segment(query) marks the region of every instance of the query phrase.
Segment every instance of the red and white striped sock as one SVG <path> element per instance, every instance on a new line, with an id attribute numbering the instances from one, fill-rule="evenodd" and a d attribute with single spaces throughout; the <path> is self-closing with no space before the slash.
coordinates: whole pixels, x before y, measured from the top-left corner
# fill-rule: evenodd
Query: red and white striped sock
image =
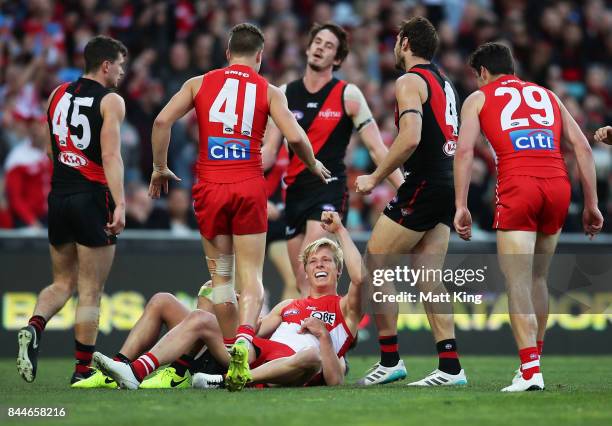
<path id="1" fill-rule="evenodd" d="M 252 343 L 253 338 L 255 335 L 255 331 L 253 327 L 247 324 L 244 324 L 239 326 L 236 332 L 236 341 L 243 340 L 248 341 L 246 342 Z"/>
<path id="2" fill-rule="evenodd" d="M 154 371 L 158 368 L 160 364 L 158 360 L 151 352 L 147 352 L 131 363 L 130 365 L 138 381 L 142 382 L 143 379 Z"/>
<path id="3" fill-rule="evenodd" d="M 538 348 L 534 346 L 535 347 L 530 347 L 519 350 L 519 355 L 521 362 L 521 372 L 524 379 L 527 380 L 531 379 L 533 375 L 540 372 L 540 364 L 538 352 Z"/>
<path id="4" fill-rule="evenodd" d="M 223 338 L 224 345 L 227 350 L 229 351 L 236 341 L 236 338 Z"/>

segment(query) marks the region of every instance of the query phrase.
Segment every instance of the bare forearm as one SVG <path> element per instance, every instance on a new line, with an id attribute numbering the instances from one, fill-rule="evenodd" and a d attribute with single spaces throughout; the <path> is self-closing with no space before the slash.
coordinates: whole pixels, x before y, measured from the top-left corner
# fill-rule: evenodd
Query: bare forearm
<path id="1" fill-rule="evenodd" d="M 352 283 L 358 285 L 362 282 L 361 255 L 354 243 L 347 229 L 343 227 L 338 230 L 336 234 L 344 253 L 345 264 Z"/>
<path id="2" fill-rule="evenodd" d="M 314 153 L 310 144 L 306 142 L 303 138 L 302 140 L 294 142 L 289 142 L 289 146 L 292 150 L 298 157 L 308 168 L 312 168 L 315 163 L 315 158 Z"/>
<path id="3" fill-rule="evenodd" d="M 323 378 L 328 386 L 334 386 L 342 384 L 344 379 L 344 376 L 341 362 L 334 350 L 331 338 L 328 333 L 326 334 L 319 339 Z"/>
<path id="4" fill-rule="evenodd" d="M 110 192 L 116 205 L 125 205 L 124 188 L 123 184 L 124 178 L 124 168 L 122 159 L 119 154 L 112 154 L 110 155 L 103 155 L 102 159 L 105 175 Z"/>
<path id="5" fill-rule="evenodd" d="M 382 141 L 378 127 L 375 122 L 374 122 L 364 128 L 360 133 L 360 137 L 368 149 L 370 156 L 376 165 L 378 166 L 383 162 L 389 151 Z M 401 172 L 398 168 L 390 174 L 387 179 L 392 186 L 397 189 L 400 187 L 404 180 Z"/>
<path id="6" fill-rule="evenodd" d="M 378 183 L 385 179 L 392 173 L 396 171 L 413 154 L 417 147 L 419 142 L 419 136 L 411 132 L 406 132 L 407 134 L 400 133 L 396 138 L 393 144 L 386 155 L 373 174 Z"/>
<path id="7" fill-rule="evenodd" d="M 456 208 L 460 208 L 467 207 L 468 194 L 473 160 L 473 150 L 458 150 L 455 156 L 454 163 L 455 201 Z"/>
<path id="8" fill-rule="evenodd" d="M 596 175 L 591 148 L 586 145 L 577 145 L 575 153 L 583 192 L 585 206 L 592 207 L 596 207 L 598 203 L 598 200 L 596 184 Z"/>
<path id="9" fill-rule="evenodd" d="M 170 141 L 171 131 L 171 127 L 163 123 L 159 123 L 155 122 L 153 126 L 152 137 L 153 162 L 154 166 L 162 168 L 167 167 L 167 161 L 168 149 Z"/>

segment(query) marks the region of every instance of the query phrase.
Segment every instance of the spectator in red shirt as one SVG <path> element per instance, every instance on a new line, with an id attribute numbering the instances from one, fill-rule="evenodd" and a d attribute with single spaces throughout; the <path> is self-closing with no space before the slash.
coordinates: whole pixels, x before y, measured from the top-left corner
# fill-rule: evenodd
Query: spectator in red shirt
<path id="1" fill-rule="evenodd" d="M 46 224 L 47 210 L 47 198 L 50 188 L 50 184 L 52 165 L 46 153 L 46 147 L 49 136 L 44 116 L 27 117 L 28 139 L 14 147 L 6 158 L 5 168 L 6 175 L 5 186 L 9 209 L 13 217 L 15 227 L 28 227 L 41 228 Z"/>

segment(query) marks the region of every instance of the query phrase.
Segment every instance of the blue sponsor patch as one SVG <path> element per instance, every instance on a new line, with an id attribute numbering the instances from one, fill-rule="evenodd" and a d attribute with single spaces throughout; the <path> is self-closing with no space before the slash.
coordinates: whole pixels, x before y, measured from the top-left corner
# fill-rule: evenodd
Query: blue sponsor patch
<path id="1" fill-rule="evenodd" d="M 246 160 L 250 159 L 250 141 L 246 139 L 230 138 L 216 137 L 208 137 L 208 160 Z"/>
<path id="2" fill-rule="evenodd" d="M 554 136 L 552 131 L 547 129 L 523 129 L 521 130 L 516 130 L 509 133 L 515 151 L 528 150 L 554 150 Z"/>

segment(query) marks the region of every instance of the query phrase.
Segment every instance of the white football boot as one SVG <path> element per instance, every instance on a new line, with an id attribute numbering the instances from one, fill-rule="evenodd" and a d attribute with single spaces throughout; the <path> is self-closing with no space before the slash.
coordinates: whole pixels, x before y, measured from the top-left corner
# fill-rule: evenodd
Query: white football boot
<path id="1" fill-rule="evenodd" d="M 408 386 L 442 386 L 465 385 L 467 384 L 467 378 L 463 369 L 459 373 L 455 375 L 449 374 L 437 369 L 421 380 L 413 382 L 408 384 Z"/>
<path id="2" fill-rule="evenodd" d="M 379 363 L 377 363 L 368 371 L 364 377 L 357 382 L 358 385 L 365 385 L 386 384 L 405 379 L 407 376 L 407 371 L 401 358 L 396 365 L 392 367 L 387 367 L 383 366 Z"/>
<path id="3" fill-rule="evenodd" d="M 140 383 L 134 374 L 130 365 L 123 362 L 116 361 L 96 351 L 93 355 L 93 361 L 95 366 L 106 375 L 112 378 L 116 381 L 120 388 L 132 390 L 138 389 Z"/>

